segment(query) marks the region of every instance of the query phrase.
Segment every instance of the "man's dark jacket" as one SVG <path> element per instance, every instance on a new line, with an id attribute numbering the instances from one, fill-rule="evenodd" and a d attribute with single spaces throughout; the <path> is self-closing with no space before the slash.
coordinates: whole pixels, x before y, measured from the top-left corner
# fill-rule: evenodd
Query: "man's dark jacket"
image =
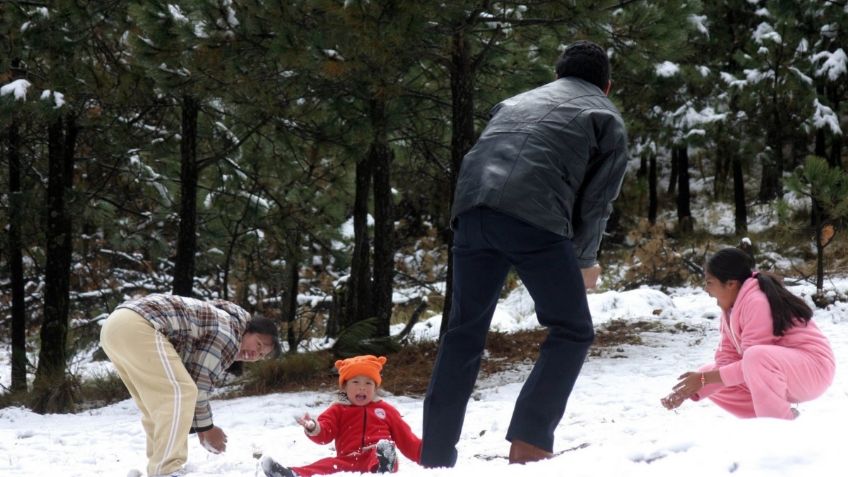
<path id="1" fill-rule="evenodd" d="M 463 159 L 458 180 L 452 212 L 452 221 L 463 212 L 478 206 L 489 207 L 539 227 L 572 239 L 579 265 L 583 268 L 592 266 L 595 262 L 603 231 L 622 182 L 628 158 L 625 126 L 620 114 L 599 87 L 576 77 L 565 77 L 505 100 L 493 107 L 491 119 L 478 141 Z"/>

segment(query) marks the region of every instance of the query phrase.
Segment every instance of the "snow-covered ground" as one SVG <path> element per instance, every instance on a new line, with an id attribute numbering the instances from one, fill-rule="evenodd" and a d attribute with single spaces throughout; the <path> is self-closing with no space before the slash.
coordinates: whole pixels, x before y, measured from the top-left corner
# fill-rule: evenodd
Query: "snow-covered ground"
<path id="1" fill-rule="evenodd" d="M 644 344 L 607 349 L 587 360 L 556 435 L 555 450 L 569 450 L 551 460 L 520 466 L 508 466 L 505 459 L 509 444 L 504 439 L 513 404 L 529 366 L 481 380 L 469 406 L 459 449 L 459 461 L 454 469 L 423 469 L 402 457 L 400 475 L 412 477 L 461 476 L 613 476 L 617 477 L 648 476 L 846 476 L 841 424 L 848 422 L 848 379 L 842 366 L 848 347 L 848 303 L 838 303 L 826 310 L 817 310 L 814 318 L 830 339 L 840 364 L 834 384 L 821 399 L 800 405 L 801 418 L 791 422 L 766 419 L 740 421 L 707 402 L 686 403 L 674 413 L 661 407 L 658 399 L 669 392 L 678 375 L 711 360 L 718 333 L 718 307 L 701 289 L 681 288 L 667 294 L 651 289 L 591 294 L 590 301 L 596 326 L 613 319 L 660 322 L 665 330 L 643 334 Z M 145 469 L 145 439 L 136 408 L 130 400 L 72 415 L 38 415 L 21 408 L 0 408 L 0 476 L 124 476 L 132 469 Z M 293 418 L 305 411 L 318 415 L 335 397 L 329 392 L 300 392 L 212 401 L 216 422 L 229 436 L 228 450 L 222 455 L 209 455 L 192 435 L 187 470 L 197 476 L 260 476 L 257 457 L 265 453 L 288 465 L 305 464 L 332 454 L 330 446 L 317 446 L 305 438 Z M 536 326 L 531 301 L 521 288 L 500 303 L 493 327 L 503 331 Z M 392 396 L 389 388 L 383 397 L 396 405 L 417 433 L 421 430 L 422 406 L 421 397 Z M 438 317 L 417 325 L 415 333 L 420 339 L 433 339 L 437 332 Z M 9 383 L 8 351 L 0 353 L 0 383 Z M 848 278 L 829 283 L 843 293 L 848 289 Z M 814 290 L 809 286 L 796 286 L 792 291 L 809 296 Z M 385 372 L 403 372 L 389 363 Z"/>

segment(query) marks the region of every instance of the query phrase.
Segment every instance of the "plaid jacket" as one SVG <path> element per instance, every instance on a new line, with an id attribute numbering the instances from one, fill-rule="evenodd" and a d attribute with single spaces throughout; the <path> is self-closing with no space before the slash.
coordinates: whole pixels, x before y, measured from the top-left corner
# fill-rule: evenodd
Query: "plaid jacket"
<path id="1" fill-rule="evenodd" d="M 152 323 L 155 329 L 162 333 L 174 347 L 198 388 L 198 397 L 191 432 L 205 431 L 213 427 L 212 415 L 208 396 L 214 385 L 219 385 L 227 368 L 234 362 L 250 315 L 242 308 L 230 302 L 222 300 L 206 301 L 174 295 L 154 294 L 125 302 L 117 307 L 133 310 Z"/>

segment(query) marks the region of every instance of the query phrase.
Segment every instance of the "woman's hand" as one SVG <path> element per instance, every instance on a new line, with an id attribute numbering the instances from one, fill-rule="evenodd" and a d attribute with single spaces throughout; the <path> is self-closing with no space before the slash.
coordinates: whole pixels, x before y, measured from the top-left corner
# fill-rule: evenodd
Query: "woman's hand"
<path id="1" fill-rule="evenodd" d="M 679 381 L 673 388 L 673 392 L 665 397 L 661 399 L 661 404 L 667 409 L 672 410 L 677 408 L 686 400 L 703 388 L 706 383 L 705 374 L 694 372 L 686 372 L 678 377 Z"/>
<path id="2" fill-rule="evenodd" d="M 683 397 L 683 399 L 687 399 L 699 391 L 705 384 L 705 378 L 703 373 L 687 372 L 678 377 L 679 381 L 673 388 L 673 392 Z"/>
<path id="3" fill-rule="evenodd" d="M 680 406 L 683 402 L 686 399 L 674 392 L 673 392 L 665 397 L 661 398 L 661 403 L 665 408 L 669 410 L 673 410 Z"/>

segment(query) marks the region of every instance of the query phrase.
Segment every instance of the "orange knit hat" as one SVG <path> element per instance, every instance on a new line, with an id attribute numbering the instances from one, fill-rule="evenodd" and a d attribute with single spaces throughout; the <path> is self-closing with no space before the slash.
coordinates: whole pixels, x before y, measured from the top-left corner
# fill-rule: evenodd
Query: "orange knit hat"
<path id="1" fill-rule="evenodd" d="M 356 376 L 361 375 L 365 376 L 373 380 L 378 387 L 381 383 L 381 377 L 380 373 L 383 366 L 386 362 L 387 358 L 382 356 L 378 357 L 371 355 L 361 355 L 342 360 L 337 360 L 334 365 L 339 371 L 339 386 L 342 387 L 346 381 Z"/>

